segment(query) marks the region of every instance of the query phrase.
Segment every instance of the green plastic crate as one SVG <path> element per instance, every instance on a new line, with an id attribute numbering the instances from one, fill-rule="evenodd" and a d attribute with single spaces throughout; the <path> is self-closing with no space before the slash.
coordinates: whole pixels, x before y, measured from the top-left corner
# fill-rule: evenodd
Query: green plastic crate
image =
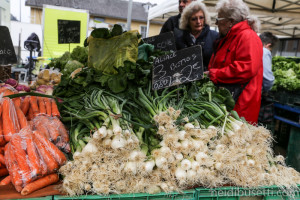
<path id="1" fill-rule="evenodd" d="M 124 200 L 155 200 L 195 200 L 195 190 L 189 190 L 185 191 L 181 192 L 183 193 L 174 192 L 168 193 L 164 193 L 152 194 L 144 193 L 124 194 L 119 194 L 121 195 L 114 194 L 106 196 L 92 195 L 84 195 L 76 197 L 61 196 L 57 195 L 54 196 L 54 200 L 72 200 L 70 199 L 79 200 L 99 200 L 97 199 L 106 200 L 118 200 L 116 199 Z"/>
<path id="2" fill-rule="evenodd" d="M 278 199 L 285 200 L 300 200 L 300 191 L 295 192 L 295 196 L 294 197 L 290 197 L 286 195 L 281 191 L 279 187 L 275 186 L 271 186 L 267 187 L 260 187 L 255 189 L 236 187 L 231 187 L 209 188 L 196 188 L 196 200 L 251 200 L 280 200 Z"/>

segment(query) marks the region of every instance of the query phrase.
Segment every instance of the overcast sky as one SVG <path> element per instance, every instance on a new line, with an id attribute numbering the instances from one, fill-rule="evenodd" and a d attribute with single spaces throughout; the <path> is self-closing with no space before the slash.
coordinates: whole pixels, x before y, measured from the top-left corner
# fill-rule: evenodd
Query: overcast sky
<path id="1" fill-rule="evenodd" d="M 10 0 L 11 4 L 10 3 L 11 9 L 11 14 L 13 14 L 19 21 L 21 15 L 21 21 L 26 23 L 30 23 L 30 7 L 26 6 L 25 5 L 25 0 Z M 150 2 L 152 4 L 161 4 L 159 3 L 163 1 L 161 0 L 132 0 L 136 2 L 141 2 L 145 3 Z M 20 9 L 21 6 L 21 11 Z"/>

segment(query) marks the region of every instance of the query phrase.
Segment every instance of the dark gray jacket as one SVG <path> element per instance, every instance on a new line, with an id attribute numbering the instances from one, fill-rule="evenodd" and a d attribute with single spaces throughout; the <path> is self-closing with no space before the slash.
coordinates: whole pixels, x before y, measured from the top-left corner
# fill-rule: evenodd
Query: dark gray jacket
<path id="1" fill-rule="evenodd" d="M 213 52 L 213 44 L 215 40 L 219 38 L 219 33 L 213 30 L 210 30 L 210 27 L 206 24 L 198 38 L 197 37 L 195 43 L 193 40 L 191 35 L 189 31 L 182 30 L 178 29 L 174 29 L 174 33 L 176 44 L 176 46 L 177 50 L 178 50 L 196 45 L 201 45 L 202 49 L 203 61 L 203 67 L 204 71 L 207 71 L 207 69 L 211 56 Z"/>
<path id="2" fill-rule="evenodd" d="M 164 24 L 161 29 L 160 34 L 172 31 L 174 31 L 174 28 L 177 28 L 178 30 L 179 26 L 179 22 L 181 15 L 182 14 L 179 14 L 175 16 L 171 16 Z"/>

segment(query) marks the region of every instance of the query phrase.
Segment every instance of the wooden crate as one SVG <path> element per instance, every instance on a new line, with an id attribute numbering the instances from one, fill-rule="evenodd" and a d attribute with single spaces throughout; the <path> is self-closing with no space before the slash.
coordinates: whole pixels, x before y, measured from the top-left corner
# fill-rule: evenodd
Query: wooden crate
<path id="1" fill-rule="evenodd" d="M 0 65 L 0 81 L 4 81 L 3 82 L 7 79 L 11 77 L 11 65 Z"/>

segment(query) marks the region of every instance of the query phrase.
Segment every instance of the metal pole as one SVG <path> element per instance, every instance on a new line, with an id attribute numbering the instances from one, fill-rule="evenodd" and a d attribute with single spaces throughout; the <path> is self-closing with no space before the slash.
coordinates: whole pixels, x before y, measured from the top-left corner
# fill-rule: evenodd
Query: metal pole
<path id="1" fill-rule="evenodd" d="M 33 66 L 33 62 L 32 53 L 33 50 L 30 50 L 30 54 L 29 69 L 29 76 L 28 80 L 29 86 L 31 83 L 32 78 L 31 80 L 31 74 Z"/>
<path id="2" fill-rule="evenodd" d="M 127 31 L 130 31 L 131 29 L 131 22 L 132 8 L 132 0 L 129 0 L 128 3 L 128 7 L 127 22 Z"/>
<path id="3" fill-rule="evenodd" d="M 22 22 L 21 19 L 21 5 L 22 7 L 21 3 L 22 5 L 22 0 L 20 0 L 20 22 Z"/>

